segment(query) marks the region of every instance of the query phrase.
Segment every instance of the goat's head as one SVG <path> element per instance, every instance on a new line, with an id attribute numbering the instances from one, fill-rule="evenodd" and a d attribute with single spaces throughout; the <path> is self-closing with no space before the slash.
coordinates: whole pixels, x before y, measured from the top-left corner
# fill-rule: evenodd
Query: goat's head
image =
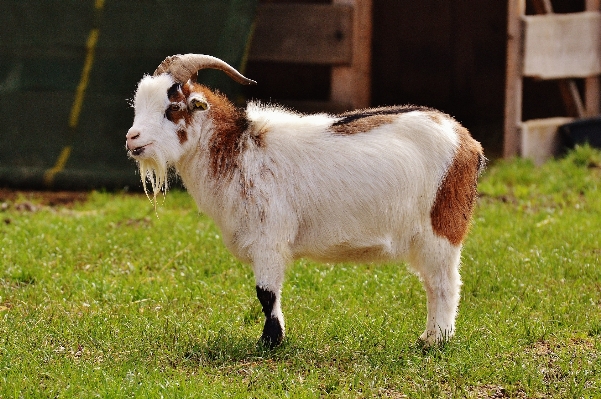
<path id="1" fill-rule="evenodd" d="M 220 69 L 241 84 L 255 84 L 255 81 L 248 79 L 222 60 L 208 55 L 188 54 L 168 57 L 161 63 L 152 76 L 146 76 L 139 82 L 133 103 L 135 111 L 134 123 L 126 135 L 126 146 L 129 156 L 135 159 L 138 163 L 145 192 L 147 192 L 146 180 L 150 181 L 154 197 L 162 190 L 166 190 L 169 169 L 176 164 L 187 151 L 197 143 L 211 106 L 208 97 L 215 94 L 196 82 L 199 69 Z"/>

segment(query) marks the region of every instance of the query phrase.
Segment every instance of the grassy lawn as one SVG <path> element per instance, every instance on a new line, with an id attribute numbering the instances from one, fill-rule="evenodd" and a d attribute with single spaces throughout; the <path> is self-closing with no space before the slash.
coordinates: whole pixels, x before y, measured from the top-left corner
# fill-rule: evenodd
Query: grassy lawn
<path id="1" fill-rule="evenodd" d="M 480 198 L 473 227 L 464 249 L 462 271 L 464 283 L 455 339 L 442 347 L 423 350 L 416 342 L 425 325 L 425 294 L 419 281 L 401 265 L 322 264 L 301 260 L 288 270 L 282 306 L 287 320 L 287 337 L 282 347 L 270 352 L 255 346 L 264 323 L 250 268 L 236 261 L 223 246 L 218 231 L 210 220 L 197 212 L 188 194 L 172 190 L 157 208 L 158 217 L 145 196 L 92 192 L 74 202 L 52 201 L 45 196 L 5 193 L 0 205 L 0 398 L 64 397 L 169 397 L 173 398 L 250 397 L 379 397 L 383 398 L 426 397 L 518 398 L 535 397 L 601 397 L 601 153 L 585 147 L 538 168 L 523 160 L 491 164 L 480 182 Z"/>

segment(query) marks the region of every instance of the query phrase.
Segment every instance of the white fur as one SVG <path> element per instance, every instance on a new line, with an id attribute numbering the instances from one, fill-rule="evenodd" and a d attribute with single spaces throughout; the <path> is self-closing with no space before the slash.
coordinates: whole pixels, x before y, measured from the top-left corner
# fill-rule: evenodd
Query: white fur
<path id="1" fill-rule="evenodd" d="M 161 178 L 154 185 L 155 195 L 169 168 L 175 168 L 201 211 L 211 216 L 221 230 L 225 244 L 239 259 L 252 263 L 257 286 L 275 293 L 276 301 L 272 314 L 284 326 L 280 302 L 285 266 L 293 260 L 302 257 L 331 262 L 348 261 L 407 261 L 424 282 L 428 300 L 428 317 L 425 331 L 421 337 L 427 344 L 443 340 L 453 335 L 461 282 L 458 271 L 461 249 L 433 231 L 430 213 L 438 189 L 453 159 L 458 143 L 455 120 L 445 117 L 435 120 L 425 112 L 415 111 L 396 115 L 391 123 L 381 125 L 369 132 L 346 135 L 332 133 L 328 129 L 338 118 L 327 114 L 301 115 L 276 107 L 251 102 L 246 108 L 250 127 L 243 135 L 244 148 L 231 178 L 216 179 L 209 171 L 209 141 L 213 126 L 207 112 L 197 112 L 187 131 L 188 139 L 182 146 L 175 135 L 177 127 L 163 116 L 169 103 L 165 92 L 174 82 L 169 75 L 142 78 L 134 100 L 135 120 L 128 134 L 128 146 L 150 144 L 138 158 L 144 179 L 144 168 L 153 169 Z M 258 146 L 252 136 L 260 137 L 262 145 Z"/>

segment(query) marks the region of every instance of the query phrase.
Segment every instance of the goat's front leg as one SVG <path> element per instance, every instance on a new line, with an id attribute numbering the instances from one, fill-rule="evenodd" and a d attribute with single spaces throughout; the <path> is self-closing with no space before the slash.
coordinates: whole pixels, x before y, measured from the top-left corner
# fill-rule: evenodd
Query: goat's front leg
<path id="1" fill-rule="evenodd" d="M 261 304 L 263 312 L 265 316 L 265 322 L 260 342 L 269 348 L 273 348 L 281 344 L 284 337 L 284 318 L 281 309 L 281 291 L 283 282 L 285 266 L 285 262 L 279 254 L 273 253 L 265 253 L 257 257 L 253 261 L 253 267 L 255 275 L 257 296 Z"/>

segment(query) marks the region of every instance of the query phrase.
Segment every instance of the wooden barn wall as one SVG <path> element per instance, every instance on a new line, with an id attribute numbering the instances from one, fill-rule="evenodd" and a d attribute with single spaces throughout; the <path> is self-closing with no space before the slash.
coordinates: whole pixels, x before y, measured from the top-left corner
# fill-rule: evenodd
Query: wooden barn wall
<path id="1" fill-rule="evenodd" d="M 467 126 L 493 156 L 498 155 L 502 145 L 502 131 L 504 102 L 507 10 L 507 1 L 493 0 L 456 0 L 451 2 L 432 0 L 374 0 L 374 25 L 372 75 L 372 103 L 377 104 L 412 103 L 427 105 L 438 108 L 454 116 Z M 566 114 L 556 82 L 550 81 L 542 82 L 526 79 L 524 83 L 524 120 Z M 561 13 L 583 11 L 585 0 L 551 0 L 555 11 Z M 529 3 L 528 13 L 534 13 Z"/>
<path id="2" fill-rule="evenodd" d="M 454 1 L 424 0 L 417 1 L 403 0 L 374 0 L 373 75 L 372 100 L 374 104 L 408 103 L 431 106 L 442 110 L 454 116 L 468 127 L 476 137 L 490 146 L 500 146 L 504 99 L 506 5 L 504 1 L 494 0 L 458 0 Z"/>
<path id="3" fill-rule="evenodd" d="M 405 104 L 410 103 L 435 107 L 453 115 L 470 129 L 493 157 L 501 152 L 504 103 L 507 9 L 507 0 L 457 0 L 451 1 L 429 0 L 373 0 L 372 91 L 371 105 Z M 250 96 L 270 100 L 317 99 L 326 101 L 329 91 L 329 68 L 324 66 L 250 62 L 248 66 L 248 75 L 262 83 L 250 92 Z M 524 83 L 524 119 L 566 114 L 555 82 L 535 82 L 527 79 Z M 585 0 L 551 0 L 555 11 L 560 13 L 583 11 Z M 273 2 L 296 2 L 327 3 L 329 0 L 269 0 Z"/>

